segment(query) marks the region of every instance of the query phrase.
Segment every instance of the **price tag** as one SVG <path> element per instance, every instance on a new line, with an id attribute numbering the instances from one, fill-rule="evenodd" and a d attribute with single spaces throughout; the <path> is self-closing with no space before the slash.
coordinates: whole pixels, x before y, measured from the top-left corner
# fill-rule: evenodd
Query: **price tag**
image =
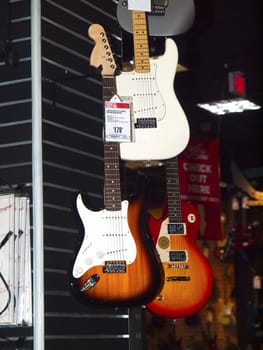
<path id="1" fill-rule="evenodd" d="M 128 9 L 130 10 L 145 11 L 150 12 L 151 10 L 151 0 L 128 0 Z"/>
<path id="2" fill-rule="evenodd" d="M 105 103 L 105 141 L 118 142 L 131 142 L 131 109 L 130 103 L 125 102 L 107 101 Z"/>

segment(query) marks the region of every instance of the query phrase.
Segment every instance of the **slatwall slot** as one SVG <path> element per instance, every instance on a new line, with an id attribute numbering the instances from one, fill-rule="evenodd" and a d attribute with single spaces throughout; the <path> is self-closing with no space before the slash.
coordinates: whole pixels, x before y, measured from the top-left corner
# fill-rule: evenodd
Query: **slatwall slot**
<path id="1" fill-rule="evenodd" d="M 44 141 L 47 145 L 50 141 L 50 145 L 54 144 L 54 148 L 57 145 L 63 152 L 63 144 L 65 148 L 64 151 L 69 152 L 78 156 L 78 149 L 83 151 L 83 153 L 79 152 L 81 156 L 87 156 L 92 153 L 98 149 L 97 157 L 94 156 L 95 159 L 99 157 L 102 161 L 102 156 L 100 152 L 102 148 L 102 138 L 100 139 L 89 134 L 88 131 L 84 133 L 83 131 L 81 134 L 80 130 L 74 129 L 64 129 L 62 126 L 45 123 L 43 127 L 44 132 L 48 132 L 49 138 Z M 74 158 L 70 161 L 74 162 Z M 60 161 L 63 162 L 63 159 Z M 58 146 L 61 145 L 61 147 Z"/>
<path id="2" fill-rule="evenodd" d="M 11 168 L 15 166 L 15 164 L 20 164 L 20 165 L 29 163 L 30 165 L 31 163 L 31 158 L 30 160 L 31 152 L 31 144 L 23 144 L 15 146 L 10 144 L 7 144 L 5 148 L 3 145 L 0 145 L 0 155 L 1 153 L 0 162 L 0 166 L 6 167 L 10 167 Z"/>
<path id="3" fill-rule="evenodd" d="M 17 81 L 16 83 L 7 85 L 0 87 L 0 103 L 6 102 L 12 100 L 10 101 L 14 101 L 22 99 L 28 99 L 30 96 L 30 86 L 28 82 L 29 81 Z"/>
<path id="4" fill-rule="evenodd" d="M 26 142 L 31 141 L 30 138 L 31 135 L 30 130 L 28 127 L 28 124 L 22 124 L 16 125 L 18 124 L 13 124 L 13 125 L 2 127 L 3 131 L 4 131 L 1 138 L 1 144 L 2 146 L 6 144 L 12 146 L 17 143 L 23 145 L 23 143 L 28 143 Z"/>
<path id="5" fill-rule="evenodd" d="M 30 16 L 30 1 L 18 0 L 11 0 L 9 1 L 10 5 L 10 9 L 11 15 L 12 20 L 14 20 L 25 17 Z"/>
<path id="6" fill-rule="evenodd" d="M 74 3 L 69 3 L 69 1 L 65 7 L 65 1 L 61 0 L 51 1 L 53 0 L 46 0 L 50 3 L 55 3 L 63 9 L 64 8 L 67 13 L 71 13 L 73 17 L 77 17 L 81 21 L 88 23 L 98 23 L 102 24 L 106 28 L 110 28 L 112 32 L 117 34 L 119 30 L 119 26 L 116 17 L 116 5 L 114 5 L 112 1 L 106 1 L 108 2 L 102 0 L 98 1 L 91 1 L 81 0 Z"/>
<path id="7" fill-rule="evenodd" d="M 9 105 L 0 105 L 1 114 L 1 118 L 0 127 L 3 128 L 12 124 L 17 123 L 17 126 L 18 125 L 22 123 L 27 123 L 31 125 L 31 104 L 27 102 L 29 101 L 25 101 L 20 103 Z M 18 108 L 19 108 L 20 113 L 16 113 Z"/>
<path id="8" fill-rule="evenodd" d="M 53 349 L 51 348 L 67 350 L 78 349 L 80 342 L 85 345 L 86 343 L 92 349 L 100 350 L 104 350 L 111 347 L 115 350 L 120 350 L 129 349 L 129 339 L 121 335 L 115 338 L 110 336 L 107 338 L 104 334 L 99 338 L 95 338 L 88 335 L 80 336 L 79 335 L 75 336 L 65 336 L 59 337 L 53 337 L 51 336 L 47 338 L 46 343 L 46 349 Z"/>
<path id="9" fill-rule="evenodd" d="M 128 334 L 127 324 L 124 324 L 123 319 L 111 317 L 106 317 L 103 314 L 101 318 L 97 317 L 94 318 L 90 317 L 73 317 L 69 319 L 62 314 L 58 323 L 57 317 L 48 317 L 48 321 L 46 324 L 46 329 L 48 333 L 53 334 L 59 335 L 68 334 L 66 335 L 72 334 L 72 320 L 74 320 L 76 326 L 75 330 L 80 337 L 87 335 L 87 330 L 92 328 L 94 337 L 102 335 L 103 334 L 107 339 L 107 335 L 111 337 L 120 335 L 121 334 Z M 63 324 L 63 328 L 61 327 L 60 322 Z"/>
<path id="10" fill-rule="evenodd" d="M 58 184 L 58 185 L 45 182 L 45 194 L 50 202 L 54 203 L 54 205 L 58 205 L 60 203 L 69 203 L 71 206 L 73 212 L 73 216 L 78 226 L 80 221 L 75 207 L 76 203 L 76 197 L 78 192 L 76 192 L 77 189 L 66 187 Z M 85 195 L 85 190 L 83 194 L 84 201 L 86 201 L 87 205 L 90 209 L 94 208 L 100 208 L 103 206 L 99 206 L 95 203 L 102 199 L 102 193 L 98 192 L 92 195 L 91 193 Z M 50 238 L 53 240 L 53 236 Z M 101 184 L 102 186 L 102 181 Z M 77 228 L 75 231 L 76 232 Z"/>
<path id="11" fill-rule="evenodd" d="M 102 0 L 80 0 L 81 3 L 85 4 L 90 7 L 97 10 L 100 14 L 110 18 L 114 21 L 116 21 L 115 14 L 116 16 L 116 1 L 114 0 L 107 1 L 106 3 Z M 59 0 L 61 1 L 63 0 Z"/>
<path id="12" fill-rule="evenodd" d="M 7 184 L 16 185 L 20 185 L 27 184 L 27 186 L 30 186 L 32 173 L 32 163 L 30 162 L 22 162 L 24 163 L 5 164 L 0 166 L 0 178 L 2 182 L 6 182 Z M 2 155 L 0 151 L 0 159 Z M 9 154 L 6 155 L 9 156 Z"/>
<path id="13" fill-rule="evenodd" d="M 72 295 L 73 291 L 69 289 L 67 291 L 61 292 L 51 290 L 45 293 L 48 296 L 52 296 L 52 298 L 48 298 L 46 302 L 48 312 L 47 314 L 52 316 L 61 314 L 62 315 L 67 315 L 68 317 L 73 319 L 78 317 L 81 318 L 83 314 L 83 318 L 104 318 L 109 319 L 117 317 L 121 319 L 126 320 L 128 316 L 128 309 L 123 307 L 122 308 L 106 307 L 108 308 L 98 307 L 92 306 L 86 302 L 79 301 L 74 297 L 73 299 Z M 72 333 L 76 332 L 73 326 L 72 328 Z M 69 295 L 71 301 L 69 304 Z"/>
<path id="14" fill-rule="evenodd" d="M 71 209 L 67 207 L 57 206 L 57 208 L 51 203 L 45 203 L 45 205 L 44 214 L 49 218 L 48 225 L 56 227 L 56 226 L 61 228 L 65 227 L 65 229 L 70 230 L 75 228 L 75 224 L 73 216 L 70 210 Z"/>
<path id="15" fill-rule="evenodd" d="M 75 219 L 76 222 L 74 231 L 67 228 L 62 228 L 58 229 L 57 224 L 53 227 L 50 225 L 45 228 L 46 235 L 47 237 L 45 241 L 46 247 L 51 247 L 54 249 L 61 249 L 61 243 L 63 240 L 63 248 L 71 254 L 68 258 L 67 268 L 70 274 L 73 266 L 74 256 L 77 252 L 80 244 L 82 240 L 82 236 L 78 229 L 77 217 L 73 219 Z"/>
<path id="16" fill-rule="evenodd" d="M 46 245 L 45 252 L 45 259 L 47 259 L 47 263 L 45 267 L 48 271 L 48 269 L 56 271 L 56 270 L 60 270 L 62 273 L 66 271 L 67 272 L 69 277 L 70 277 L 70 273 L 72 266 L 70 266 L 69 262 L 72 255 L 72 249 L 67 249 L 63 247 L 59 246 L 55 248 L 47 246 Z M 69 278 L 68 277 L 67 280 L 67 285 L 69 280 Z M 65 288 L 65 285 L 63 283 L 63 287 Z M 69 284 L 66 287 L 69 288 Z"/>
<path id="17" fill-rule="evenodd" d="M 43 109 L 45 117 L 44 121 L 47 125 L 45 126 L 51 125 L 59 127 L 62 126 L 65 130 L 71 129 L 77 131 L 81 134 L 89 133 L 95 139 L 102 139 L 102 106 L 98 106 L 96 112 L 97 116 L 95 115 L 91 115 L 89 108 L 87 106 L 87 112 L 78 109 L 74 109 L 62 102 L 60 103 L 56 102 L 56 104 L 50 100 L 44 99 Z M 97 155 L 93 154 L 93 157 L 100 157 L 100 154 Z M 85 147 L 85 143 L 81 147 Z"/>
<path id="18" fill-rule="evenodd" d="M 15 84 L 16 80 L 19 84 L 21 79 L 28 79 L 31 75 L 31 66 L 30 62 L 21 62 L 21 58 L 20 57 L 19 62 L 17 67 L 7 65 L 2 62 L 0 62 L 0 78 L 1 76 L 0 85 L 1 87 Z M 15 50 L 17 50 L 19 56 L 20 52 L 15 48 Z M 21 98 L 18 99 L 21 100 Z M 10 100 L 10 95 L 9 98 Z M 6 102 L 9 100 L 5 101 Z"/>
<path id="19" fill-rule="evenodd" d="M 19 16 L 20 20 L 11 20 L 12 26 L 11 34 L 12 36 L 12 40 L 19 38 L 30 38 L 30 17 L 29 15 L 24 17 Z"/>
<path id="20" fill-rule="evenodd" d="M 64 105 L 68 107 L 72 111 L 71 118 L 73 118 L 74 110 L 77 112 L 81 110 L 81 114 L 86 113 L 87 116 L 90 115 L 97 118 L 100 122 L 100 129 L 102 129 L 103 111 L 102 105 L 102 101 L 97 98 L 99 97 L 94 97 L 88 94 L 89 89 L 87 89 L 85 93 L 83 93 L 70 87 L 63 86 L 57 86 L 54 97 L 55 98 L 54 102 L 62 106 Z M 75 122 L 75 128 L 78 129 L 78 124 Z M 88 131 L 88 124 L 84 131 Z M 71 96 L 74 96 L 74 98 L 70 99 Z M 100 138 L 102 134 L 100 130 Z"/>

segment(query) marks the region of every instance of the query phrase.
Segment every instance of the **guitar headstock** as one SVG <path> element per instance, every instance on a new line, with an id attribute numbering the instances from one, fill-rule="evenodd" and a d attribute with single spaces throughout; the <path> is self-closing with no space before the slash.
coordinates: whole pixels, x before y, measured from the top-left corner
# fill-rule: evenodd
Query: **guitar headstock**
<path id="1" fill-rule="evenodd" d="M 89 37 L 94 40 L 95 44 L 90 57 L 90 65 L 91 65 L 97 68 L 101 66 L 102 68 L 101 75 L 114 75 L 117 66 L 110 47 L 106 33 L 104 29 L 101 25 L 97 24 L 92 24 L 88 30 Z"/>

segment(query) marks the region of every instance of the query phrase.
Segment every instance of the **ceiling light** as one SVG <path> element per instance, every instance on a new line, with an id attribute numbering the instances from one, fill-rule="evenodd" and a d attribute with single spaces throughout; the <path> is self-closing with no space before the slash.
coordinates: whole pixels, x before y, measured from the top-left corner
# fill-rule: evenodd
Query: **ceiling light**
<path id="1" fill-rule="evenodd" d="M 231 113 L 238 113 L 242 112 L 246 110 L 257 110 L 261 108 L 261 106 L 257 105 L 254 103 L 246 99 L 240 98 L 231 98 L 233 99 L 228 99 L 216 101 L 205 103 L 198 103 L 197 106 L 217 115 L 223 115 Z"/>

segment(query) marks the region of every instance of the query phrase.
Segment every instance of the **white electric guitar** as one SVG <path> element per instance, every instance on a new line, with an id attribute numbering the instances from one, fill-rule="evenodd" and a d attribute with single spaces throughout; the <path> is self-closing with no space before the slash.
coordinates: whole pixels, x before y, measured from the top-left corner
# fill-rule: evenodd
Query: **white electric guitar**
<path id="1" fill-rule="evenodd" d="M 119 97 L 124 101 L 131 101 L 132 105 L 132 142 L 120 143 L 120 155 L 121 159 L 129 161 L 154 160 L 161 160 L 171 158 L 181 153 L 187 145 L 189 140 L 189 124 L 184 112 L 174 92 L 174 78 L 176 71 L 178 56 L 178 51 L 175 42 L 171 38 L 166 39 L 166 47 L 164 55 L 155 59 L 149 57 L 149 50 L 147 24 L 145 12 L 139 11 L 132 11 L 134 48 L 134 58 L 135 70 L 128 72 L 123 72 L 116 77 L 117 92 Z"/>

